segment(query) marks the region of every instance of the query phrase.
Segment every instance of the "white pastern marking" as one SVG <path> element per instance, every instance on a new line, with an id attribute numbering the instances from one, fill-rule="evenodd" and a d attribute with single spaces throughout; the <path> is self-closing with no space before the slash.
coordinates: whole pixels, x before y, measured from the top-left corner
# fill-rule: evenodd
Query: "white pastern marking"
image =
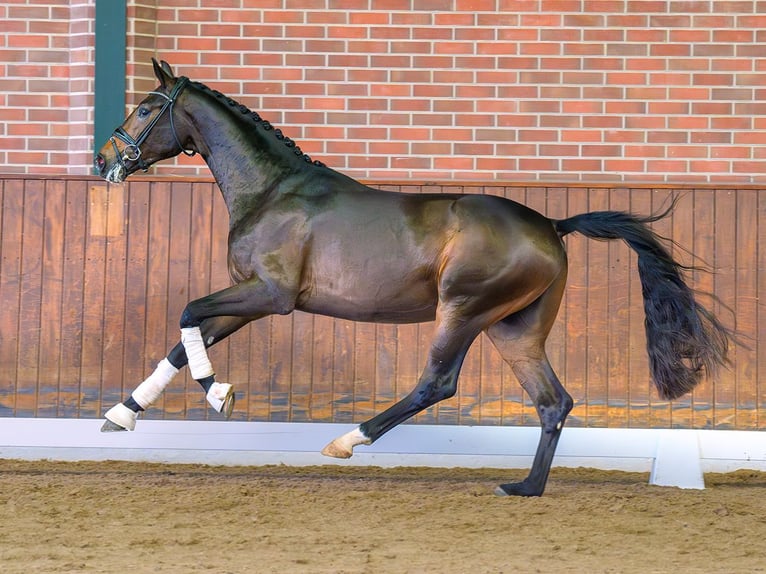
<path id="1" fill-rule="evenodd" d="M 352 456 L 354 447 L 361 444 L 371 444 L 372 441 L 357 428 L 335 439 L 322 450 L 322 455 L 338 458 L 348 458 Z"/>
<path id="2" fill-rule="evenodd" d="M 342 436 L 337 439 L 341 444 L 344 447 L 351 451 L 352 451 L 355 446 L 364 444 L 365 445 L 371 444 L 371 441 L 358 427 Z"/>

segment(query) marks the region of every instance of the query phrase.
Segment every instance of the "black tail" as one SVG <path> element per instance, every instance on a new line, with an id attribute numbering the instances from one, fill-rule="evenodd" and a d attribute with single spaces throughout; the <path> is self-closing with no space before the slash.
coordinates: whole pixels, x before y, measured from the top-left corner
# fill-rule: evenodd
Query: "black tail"
<path id="1" fill-rule="evenodd" d="M 606 211 L 587 213 L 554 222 L 557 232 L 562 236 L 575 231 L 594 239 L 623 239 L 637 254 L 639 272 L 644 300 L 646 337 L 652 378 L 661 396 L 667 399 L 674 399 L 692 390 L 705 374 L 712 374 L 717 366 L 728 364 L 727 359 L 730 331 L 721 325 L 715 316 L 696 301 L 694 291 L 685 284 L 682 273 L 685 268 L 673 258 L 658 236 L 646 224 L 662 218 L 670 212 L 672 206 L 666 212 L 653 216 L 640 218 L 624 212 Z"/>

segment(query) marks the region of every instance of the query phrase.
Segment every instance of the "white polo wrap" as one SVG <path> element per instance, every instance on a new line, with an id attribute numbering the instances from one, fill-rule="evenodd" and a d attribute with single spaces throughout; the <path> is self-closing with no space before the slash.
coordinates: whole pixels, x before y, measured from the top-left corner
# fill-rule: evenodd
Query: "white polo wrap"
<path id="1" fill-rule="evenodd" d="M 179 371 L 166 358 L 160 361 L 153 373 L 132 392 L 132 397 L 142 408 L 146 409 L 157 400 L 163 391 Z"/>
<path id="2" fill-rule="evenodd" d="M 181 329 L 181 340 L 187 356 L 189 368 L 192 376 L 196 381 L 214 375 L 213 369 L 207 353 L 199 327 L 188 327 Z"/>

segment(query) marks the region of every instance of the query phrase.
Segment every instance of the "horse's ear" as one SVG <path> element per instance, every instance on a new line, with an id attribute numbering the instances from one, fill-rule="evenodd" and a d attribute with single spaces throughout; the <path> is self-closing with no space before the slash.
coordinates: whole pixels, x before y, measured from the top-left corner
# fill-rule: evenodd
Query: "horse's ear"
<path id="1" fill-rule="evenodd" d="M 158 63 L 156 59 L 152 57 L 152 61 L 155 75 L 159 81 L 162 88 L 166 89 L 169 83 L 171 83 L 175 78 L 172 70 L 168 63 L 164 60 Z"/>

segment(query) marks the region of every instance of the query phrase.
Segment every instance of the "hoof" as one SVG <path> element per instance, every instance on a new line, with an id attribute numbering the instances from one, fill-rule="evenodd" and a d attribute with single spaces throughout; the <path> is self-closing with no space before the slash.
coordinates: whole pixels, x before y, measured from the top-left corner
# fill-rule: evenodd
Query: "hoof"
<path id="1" fill-rule="evenodd" d="M 127 431 L 127 429 L 109 420 L 105 420 L 101 428 L 101 432 L 116 432 Z"/>
<path id="2" fill-rule="evenodd" d="M 235 404 L 235 397 L 233 385 L 225 383 L 214 382 L 210 388 L 206 396 L 208 402 L 213 409 L 220 413 L 228 420 L 232 414 Z"/>
<path id="3" fill-rule="evenodd" d="M 127 407 L 123 403 L 119 403 L 107 411 L 104 416 L 107 419 L 101 429 L 102 432 L 111 432 L 127 430 L 131 431 L 135 429 L 136 421 L 138 414 Z"/>
<path id="4" fill-rule="evenodd" d="M 322 455 L 334 458 L 347 459 L 351 457 L 353 453 L 353 451 L 340 445 L 336 439 L 323 448 L 321 452 Z"/>
<path id="5" fill-rule="evenodd" d="M 524 482 L 519 482 L 517 483 L 511 483 L 499 485 L 494 491 L 494 494 L 498 496 L 513 496 L 536 497 L 542 496 L 543 492 L 543 489 L 535 488 Z"/>

